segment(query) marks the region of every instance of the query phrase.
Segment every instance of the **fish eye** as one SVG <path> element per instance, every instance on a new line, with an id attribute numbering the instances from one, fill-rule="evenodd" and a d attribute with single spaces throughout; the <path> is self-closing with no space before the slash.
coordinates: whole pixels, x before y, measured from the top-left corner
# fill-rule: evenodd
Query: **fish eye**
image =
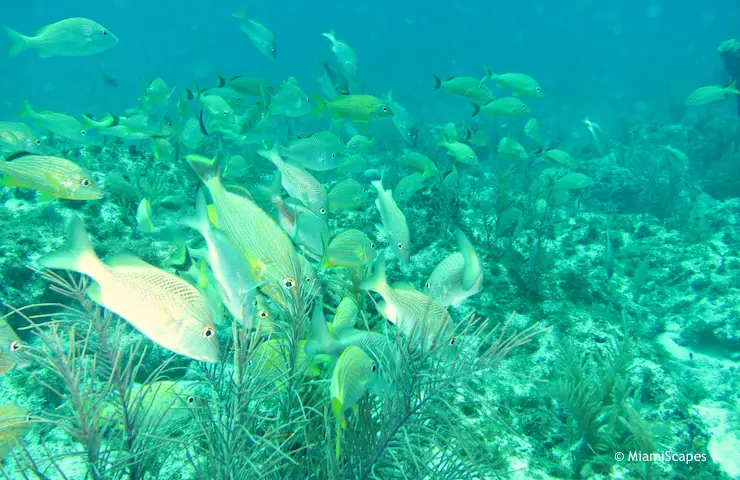
<path id="1" fill-rule="evenodd" d="M 311 277 L 306 277 L 305 280 L 306 283 L 310 284 L 313 280 L 313 278 Z"/>
<path id="2" fill-rule="evenodd" d="M 211 326 L 207 326 L 203 328 L 202 333 L 202 337 L 207 339 L 211 337 L 215 334 L 215 330 Z"/>
<path id="3" fill-rule="evenodd" d="M 371 367 L 371 372 L 376 372 L 377 370 L 377 366 L 374 362 Z"/>
<path id="4" fill-rule="evenodd" d="M 382 110 L 385 113 L 389 112 L 388 111 L 388 107 L 384 106 L 383 105 Z"/>
<path id="5" fill-rule="evenodd" d="M 370 248 L 373 249 L 375 248 L 375 244 L 374 242 L 370 242 Z"/>
<path id="6" fill-rule="evenodd" d="M 228 115 L 228 111 L 223 111 L 223 115 L 226 116 Z"/>
<path id="7" fill-rule="evenodd" d="M 258 305 L 259 304 L 257 299 L 256 298 L 253 302 L 253 304 L 256 308 Z"/>
<path id="8" fill-rule="evenodd" d="M 108 34 L 108 32 L 104 30 L 102 33 L 103 36 L 107 36 Z"/>
<path id="9" fill-rule="evenodd" d="M 522 109 L 523 111 L 526 107 L 523 103 L 521 107 Z"/>
<path id="10" fill-rule="evenodd" d="M 321 207 L 319 211 L 321 214 L 325 214 L 326 213 L 326 209 L 322 207 L 322 209 Z"/>
<path id="11" fill-rule="evenodd" d="M 86 136 L 87 132 L 85 130 L 81 130 L 80 133 L 82 136 Z"/>
<path id="12" fill-rule="evenodd" d="M 311 98 L 309 97 L 307 97 L 306 100 L 307 103 L 310 103 L 311 102 Z"/>
<path id="13" fill-rule="evenodd" d="M 539 92 L 540 92 L 540 87 L 536 87 L 536 91 Z"/>
<path id="14" fill-rule="evenodd" d="M 405 247 L 404 246 L 402 242 L 398 242 L 397 246 L 399 250 L 401 250 Z"/>
<path id="15" fill-rule="evenodd" d="M 407 157 L 406 155 L 402 155 L 401 157 L 404 161 L 405 159 L 406 161 Z"/>
<path id="16" fill-rule="evenodd" d="M 83 178 L 80 183 L 81 183 L 82 186 L 87 187 L 91 186 L 92 182 L 87 178 Z"/>
<path id="17" fill-rule="evenodd" d="M 425 288 L 427 289 L 431 289 L 431 284 L 432 283 L 428 282 L 425 284 Z"/>
<path id="18" fill-rule="evenodd" d="M 287 289 L 292 289 L 295 285 L 295 281 L 293 278 L 287 277 L 283 279 L 283 286 Z"/>
<path id="19" fill-rule="evenodd" d="M 336 154 L 334 153 L 331 154 L 332 158 L 336 158 Z"/>
<path id="20" fill-rule="evenodd" d="M 253 365 L 253 361 L 251 358 L 248 362 L 248 367 L 251 367 Z"/>
<path id="21" fill-rule="evenodd" d="M 14 352 L 17 351 L 22 348 L 22 347 L 21 343 L 17 340 L 15 340 L 10 343 L 10 351 Z"/>
<path id="22" fill-rule="evenodd" d="M 260 318 L 266 318 L 268 316 L 268 312 L 267 311 L 263 309 L 264 310 L 260 310 L 258 314 Z"/>
<path id="23" fill-rule="evenodd" d="M 449 341 L 449 345 L 454 346 L 456 342 L 456 337 L 454 336 L 452 336 Z"/>
<path id="24" fill-rule="evenodd" d="M 189 404 L 193 404 L 195 400 L 195 398 L 191 396 L 187 398 L 187 403 Z"/>
<path id="25" fill-rule="evenodd" d="M 38 146 L 40 146 L 42 142 L 40 141 L 42 140 L 37 139 L 34 143 Z"/>
<path id="26" fill-rule="evenodd" d="M 474 159 L 474 156 L 471 155 L 469 158 L 472 160 Z"/>
<path id="27" fill-rule="evenodd" d="M 241 97 L 238 96 L 236 99 L 236 101 L 240 103 L 241 101 Z"/>
<path id="28" fill-rule="evenodd" d="M 31 413 L 28 413 L 25 419 L 26 422 L 28 422 L 32 421 L 33 417 Z"/>

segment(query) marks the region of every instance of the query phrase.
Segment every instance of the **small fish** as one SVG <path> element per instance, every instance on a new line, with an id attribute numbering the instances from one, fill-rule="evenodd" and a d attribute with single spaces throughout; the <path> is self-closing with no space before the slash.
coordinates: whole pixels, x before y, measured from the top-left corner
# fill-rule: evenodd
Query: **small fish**
<path id="1" fill-rule="evenodd" d="M 24 344 L 10 325 L 5 318 L 0 318 L 0 376 L 12 370 L 24 368 L 30 364 L 30 358 L 24 354 Z"/>
<path id="2" fill-rule="evenodd" d="M 347 150 L 358 153 L 370 153 L 374 149 L 375 143 L 375 139 L 371 139 L 362 135 L 355 135 L 347 141 L 346 146 Z"/>
<path id="3" fill-rule="evenodd" d="M 440 262 L 435 268 L 425 284 L 424 293 L 439 301 L 442 306 L 459 305 L 463 301 L 481 290 L 483 273 L 479 259 L 473 245 L 461 230 L 456 229 L 455 234 L 460 251 L 453 253 Z"/>
<path id="4" fill-rule="evenodd" d="M 407 202 L 420 190 L 424 187 L 424 182 L 429 178 L 434 177 L 433 173 L 429 172 L 421 173 L 415 172 L 400 179 L 393 192 L 394 198 L 398 203 Z"/>
<path id="5" fill-rule="evenodd" d="M 345 150 L 345 146 L 339 137 L 333 133 L 327 131 L 325 132 L 317 132 L 305 138 L 295 139 L 285 146 L 280 146 L 280 153 L 284 158 L 298 163 L 308 170 L 319 171 L 328 171 L 337 168 L 339 161 L 339 154 Z"/>
<path id="6" fill-rule="evenodd" d="M 489 139 L 487 134 L 482 130 L 477 130 L 474 132 L 470 129 L 468 129 L 465 139 L 469 141 L 472 146 L 480 148 L 488 146 Z"/>
<path id="7" fill-rule="evenodd" d="M 127 393 L 130 405 L 135 417 L 136 425 L 148 425 L 152 428 L 181 428 L 182 424 L 192 418 L 196 402 L 196 398 L 192 391 L 193 387 L 187 382 L 167 380 L 160 380 L 147 384 L 133 384 Z M 103 408 L 103 417 L 122 430 L 124 420 L 120 405 L 111 402 Z"/>
<path id="8" fill-rule="evenodd" d="M 736 86 L 736 80 L 733 80 L 731 84 L 725 87 L 720 85 L 708 86 L 698 88 L 689 94 L 685 101 L 685 105 L 694 106 L 703 105 L 715 102 L 727 100 L 730 94 L 740 95 L 740 91 Z"/>
<path id="9" fill-rule="evenodd" d="M 101 79 L 103 83 L 114 88 L 118 86 L 118 82 L 117 79 L 108 74 L 106 70 L 102 64 L 99 64 Z"/>
<path id="10" fill-rule="evenodd" d="M 274 35 L 268 28 L 258 21 L 248 17 L 245 8 L 233 14 L 233 17 L 239 20 L 240 28 L 250 39 L 255 46 L 263 55 L 272 60 L 275 60 L 277 51 L 276 48 L 276 40 Z"/>
<path id="11" fill-rule="evenodd" d="M 335 56 L 338 63 L 347 76 L 353 79 L 357 78 L 359 75 L 358 58 L 354 51 L 344 42 L 337 39 L 333 30 L 328 33 L 321 34 L 331 42 L 331 49 Z"/>
<path id="12" fill-rule="evenodd" d="M 435 85 L 435 90 L 442 89 L 448 93 L 464 96 L 478 102 L 487 103 L 496 98 L 490 89 L 479 79 L 472 77 L 451 77 L 444 81 L 434 75 Z"/>
<path id="13" fill-rule="evenodd" d="M 27 152 L 17 152 L 0 163 L 0 172 L 3 176 L 0 186 L 28 188 L 38 192 L 38 201 L 47 201 L 57 198 L 73 200 L 95 200 L 103 198 L 103 193 L 89 172 L 72 161 L 58 157 L 33 155 Z"/>
<path id="14" fill-rule="evenodd" d="M 322 264 L 324 268 L 342 267 L 347 268 L 359 267 L 371 263 L 375 257 L 375 245 L 362 231 L 355 229 L 350 229 L 337 234 L 329 243 Z"/>
<path id="15" fill-rule="evenodd" d="M 330 212 L 335 212 L 344 209 L 356 209 L 362 205 L 365 194 L 365 187 L 357 181 L 353 179 L 345 179 L 333 185 L 328 194 L 328 203 Z"/>
<path id="16" fill-rule="evenodd" d="M 24 101 L 24 109 L 20 112 L 19 116 L 29 118 L 40 128 L 70 140 L 81 142 L 87 141 L 87 132 L 80 121 L 69 115 L 48 111 L 35 112 L 28 101 Z"/>
<path id="17" fill-rule="evenodd" d="M 235 91 L 251 96 L 260 97 L 266 96 L 269 97 L 272 92 L 272 88 L 264 78 L 255 76 L 236 76 L 224 84 Z"/>
<path id="18" fill-rule="evenodd" d="M 668 152 L 670 156 L 677 164 L 683 168 L 687 168 L 689 165 L 689 159 L 687 155 L 683 152 L 669 145 L 662 147 Z"/>
<path id="19" fill-rule="evenodd" d="M 264 158 L 270 161 L 280 172 L 282 176 L 282 185 L 291 197 L 298 199 L 324 221 L 328 218 L 328 196 L 322 184 L 306 170 L 297 164 L 286 162 L 279 153 L 280 149 L 278 143 L 270 150 L 258 150 L 257 153 Z"/>
<path id="20" fill-rule="evenodd" d="M 69 226 L 68 249 L 46 254 L 37 261 L 45 268 L 75 271 L 89 276 L 94 282 L 88 288 L 86 293 L 92 300 L 124 319 L 154 342 L 176 353 L 198 360 L 214 363 L 219 361 L 219 348 L 215 330 L 206 305 L 200 293 L 191 285 L 178 277 L 128 255 L 120 255 L 103 264 L 96 254 L 79 217 L 73 216 Z"/>
<path id="21" fill-rule="evenodd" d="M 387 283 L 385 258 L 381 252 L 376 262 L 375 271 L 361 283 L 360 288 L 378 293 L 383 298 L 383 302 L 378 304 L 381 314 L 398 328 L 401 333 L 411 338 L 423 340 L 426 345 L 440 345 L 454 341 L 453 333 L 454 327 L 447 311 L 440 302 L 417 290 L 410 285 L 401 283 L 391 286 Z"/>
<path id="22" fill-rule="evenodd" d="M 323 70 L 323 76 L 324 80 L 328 85 L 329 91 L 326 92 L 332 97 L 339 95 L 346 95 L 350 94 L 350 80 L 347 76 L 344 70 L 338 70 L 331 66 L 326 59 L 319 60 Z"/>
<path id="23" fill-rule="evenodd" d="M 225 87 L 208 88 L 207 90 L 200 91 L 200 97 L 206 97 L 214 95 L 219 97 L 225 101 L 232 109 L 239 109 L 247 106 L 245 96 L 241 93 L 231 88 Z"/>
<path id="24" fill-rule="evenodd" d="M 555 164 L 563 167 L 572 169 L 577 167 L 577 162 L 573 156 L 569 153 L 565 151 L 557 149 L 549 149 L 542 153 L 543 158 Z"/>
<path id="25" fill-rule="evenodd" d="M 340 356 L 334 368 L 330 386 L 332 410 L 337 421 L 342 429 L 347 429 L 347 422 L 344 411 L 353 407 L 365 394 L 369 386 L 376 376 L 377 366 L 370 356 L 359 347 L 348 346 Z"/>
<path id="26" fill-rule="evenodd" d="M 185 123 L 180 132 L 179 141 L 188 148 L 195 149 L 199 147 L 205 140 L 208 135 L 208 133 L 203 121 L 201 113 L 200 118 L 189 118 Z"/>
<path id="27" fill-rule="evenodd" d="M 382 180 L 376 180 L 371 183 L 378 193 L 378 197 L 375 202 L 375 204 L 380 214 L 382 225 L 375 225 L 383 236 L 388 239 L 395 254 L 403 264 L 408 264 L 411 248 L 410 236 L 406 218 L 404 214 L 398 206 L 393 197 L 392 190 L 387 190 L 383 188 Z"/>
<path id="28" fill-rule="evenodd" d="M 415 172 L 422 173 L 426 171 L 434 172 L 434 176 L 438 175 L 439 171 L 437 166 L 430 158 L 423 154 L 412 150 L 405 149 L 401 154 L 396 157 L 397 162 L 408 169 Z"/>
<path id="29" fill-rule="evenodd" d="M 10 38 L 11 44 L 8 55 L 13 56 L 27 49 L 35 49 L 40 58 L 67 56 L 85 56 L 95 54 L 110 49 L 118 43 L 118 38 L 106 28 L 92 20 L 84 18 L 71 18 L 47 25 L 38 29 L 35 36 L 25 36 L 6 26 L 3 27 Z"/>
<path id="30" fill-rule="evenodd" d="M 300 299 L 307 284 L 307 279 L 313 278 L 310 264 L 297 254 L 291 240 L 281 227 L 243 191 L 225 188 L 221 180 L 217 161 L 197 155 L 189 155 L 185 158 L 208 189 L 218 215 L 219 227 L 242 254 L 249 252 L 263 264 L 261 291 L 278 305 L 287 306 L 296 302 Z M 260 265 L 251 265 L 253 269 Z"/>
<path id="31" fill-rule="evenodd" d="M 240 252 L 229 239 L 224 232 L 214 229 L 208 217 L 206 201 L 203 192 L 199 191 L 196 197 L 196 216 L 183 218 L 180 223 L 196 231 L 206 240 L 207 252 L 204 257 L 210 267 L 217 282 L 217 290 L 223 303 L 238 323 L 248 329 L 256 328 L 252 323 L 254 316 L 252 309 L 255 295 L 260 284 L 261 271 L 255 271 L 251 265 L 259 265 L 258 261 L 253 258 L 245 259 L 251 252 Z"/>
<path id="32" fill-rule="evenodd" d="M 138 229 L 142 232 L 147 233 L 152 233 L 155 227 L 152 221 L 152 211 L 150 202 L 148 198 L 143 198 L 139 204 L 137 208 L 136 218 L 137 222 Z"/>
<path id="33" fill-rule="evenodd" d="M 235 112 L 228 102 L 218 95 L 200 95 L 197 100 L 199 105 L 209 114 L 214 121 L 222 124 L 231 125 L 236 124 Z"/>
<path id="34" fill-rule="evenodd" d="M 316 106 L 312 112 L 315 115 L 327 110 L 333 119 L 349 119 L 358 122 L 366 122 L 374 120 L 389 118 L 393 117 L 393 112 L 385 101 L 371 95 L 357 94 L 355 95 L 341 95 L 329 101 L 322 98 L 317 95 L 314 96 Z"/>
<path id="35" fill-rule="evenodd" d="M 30 412 L 25 408 L 12 404 L 4 404 L 0 406 L 0 463 L 16 445 L 23 440 L 30 430 L 32 425 Z"/>
<path id="36" fill-rule="evenodd" d="M 473 104 L 474 110 L 472 116 L 477 116 L 480 112 L 487 116 L 524 116 L 531 113 L 531 109 L 519 99 L 512 97 L 503 97 L 491 101 L 483 105 Z"/>
<path id="37" fill-rule="evenodd" d="M 167 138 L 159 137 L 153 139 L 153 152 L 156 164 L 162 164 L 173 165 L 177 158 L 177 151 Z"/>
<path id="38" fill-rule="evenodd" d="M 504 88 L 510 90 L 516 95 L 538 98 L 543 98 L 544 94 L 539 84 L 531 77 L 525 74 L 515 73 L 495 74 L 486 66 L 487 75 L 483 79 L 494 81 L 499 88 Z"/>
<path id="39" fill-rule="evenodd" d="M 524 132 L 526 136 L 534 142 L 538 146 L 542 145 L 539 122 L 534 118 L 530 118 L 526 123 L 524 127 Z"/>
<path id="40" fill-rule="evenodd" d="M 516 140 L 510 137 L 503 137 L 499 143 L 497 151 L 500 155 L 516 160 L 527 160 L 529 156 L 524 147 Z"/>
<path id="41" fill-rule="evenodd" d="M 330 326 L 330 329 L 332 336 L 337 337 L 349 329 L 353 329 L 356 323 L 357 318 L 359 314 L 359 309 L 357 304 L 353 298 L 349 297 L 344 297 L 340 302 L 336 309 L 334 317 Z"/>
<path id="42" fill-rule="evenodd" d="M 25 151 L 36 153 L 41 153 L 46 143 L 45 138 L 39 135 L 30 127 L 24 123 L 16 122 L 0 122 L 0 149 L 4 149 L 10 152 Z"/>
<path id="43" fill-rule="evenodd" d="M 456 167 L 453 163 L 451 171 L 443 178 L 441 188 L 449 194 L 453 194 L 454 195 L 459 184 L 459 175 Z"/>
<path id="44" fill-rule="evenodd" d="M 276 333 L 276 321 L 269 304 L 268 303 L 264 295 L 257 293 L 253 303 L 254 318 L 253 322 L 260 334 L 270 335 Z"/>
<path id="45" fill-rule="evenodd" d="M 388 91 L 387 100 L 389 107 L 394 113 L 392 120 L 397 130 L 403 139 L 413 147 L 417 144 L 419 133 L 419 125 L 403 105 L 398 102 L 393 100 L 391 91 Z"/>
<path id="46" fill-rule="evenodd" d="M 567 174 L 555 181 L 554 188 L 563 190 L 580 189 L 588 188 L 594 184 L 594 181 L 589 177 L 580 173 L 573 172 Z"/>
<path id="47" fill-rule="evenodd" d="M 339 158 L 338 163 L 337 170 L 339 173 L 350 174 L 363 173 L 366 169 L 366 156 L 362 154 L 349 154 Z"/>
<path id="48" fill-rule="evenodd" d="M 447 149 L 448 155 L 451 156 L 460 163 L 471 165 L 476 165 L 479 163 L 477 155 L 473 149 L 468 145 L 464 143 L 456 141 L 449 141 L 445 138 L 442 138 L 437 144 L 437 146 Z"/>
<path id="49" fill-rule="evenodd" d="M 277 115 L 284 115 L 290 117 L 298 117 L 312 113 L 311 100 L 297 84 L 295 79 L 291 76 L 272 97 L 269 109 L 270 113 Z"/>
<path id="50" fill-rule="evenodd" d="M 144 98 L 147 104 L 156 106 L 167 107 L 169 104 L 171 97 L 175 90 L 174 88 L 170 89 L 166 83 L 162 78 L 158 77 L 147 82 L 145 88 Z"/>

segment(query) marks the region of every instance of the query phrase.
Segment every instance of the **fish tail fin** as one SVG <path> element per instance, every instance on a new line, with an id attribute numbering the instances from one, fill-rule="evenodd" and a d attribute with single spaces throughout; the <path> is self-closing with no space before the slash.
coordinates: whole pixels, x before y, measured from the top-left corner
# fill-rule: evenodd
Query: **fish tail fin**
<path id="1" fill-rule="evenodd" d="M 264 158 L 268 160 L 272 163 L 278 168 L 284 163 L 284 161 L 280 154 L 280 144 L 277 138 L 274 143 L 272 148 L 268 150 L 266 149 L 258 150 L 257 154 Z"/>
<path id="2" fill-rule="evenodd" d="M 326 33 L 322 33 L 322 36 L 326 37 L 328 39 L 332 42 L 335 42 L 336 40 L 335 30 L 330 30 L 330 32 Z"/>
<path id="3" fill-rule="evenodd" d="M 12 57 L 27 49 L 29 45 L 29 38 L 23 35 L 11 28 L 7 26 L 3 26 L 3 28 L 6 32 L 9 38 L 10 42 L 10 46 L 8 52 L 8 56 Z"/>
<path id="4" fill-rule="evenodd" d="M 729 85 L 726 89 L 728 92 L 740 95 L 740 90 L 738 90 L 737 85 L 736 87 L 737 81 L 735 78 Z"/>
<path id="5" fill-rule="evenodd" d="M 481 82 L 483 82 L 491 80 L 496 76 L 492 71 L 489 66 L 485 65 L 484 68 L 486 72 L 486 74 L 481 80 Z"/>
<path id="6" fill-rule="evenodd" d="M 216 74 L 217 80 L 217 86 L 218 88 L 222 88 L 225 87 L 227 82 L 223 76 L 219 74 Z"/>
<path id="7" fill-rule="evenodd" d="M 21 111 L 18 115 L 21 117 L 31 117 L 35 113 L 31 105 L 28 101 L 29 100 L 24 100 L 23 107 Z"/>
<path id="8" fill-rule="evenodd" d="M 464 258 L 464 265 L 462 273 L 462 285 L 466 290 L 470 290 L 479 280 L 482 274 L 480 263 L 475 250 L 472 244 L 466 235 L 458 228 L 455 233 L 459 248 Z"/>
<path id="9" fill-rule="evenodd" d="M 474 103 L 472 104 L 473 108 L 473 112 L 471 116 L 473 117 L 477 116 L 480 112 L 481 108 L 479 104 Z"/>
<path id="10" fill-rule="evenodd" d="M 388 286 L 386 274 L 386 264 L 384 255 L 382 252 L 378 257 L 375 264 L 375 268 L 372 274 L 363 280 L 360 285 L 361 289 L 379 292 L 384 291 Z"/>
<path id="11" fill-rule="evenodd" d="M 441 87 L 442 83 L 442 81 L 440 78 L 435 75 L 433 75 L 433 76 L 435 83 L 435 88 L 433 89 L 437 90 Z"/>
<path id="12" fill-rule="evenodd" d="M 326 110 L 328 102 L 318 94 L 314 93 L 312 97 L 316 106 L 314 108 L 311 113 L 313 115 L 317 115 Z"/>
<path id="13" fill-rule="evenodd" d="M 204 236 L 210 230 L 211 225 L 204 193 L 200 189 L 196 195 L 195 214 L 196 215 L 184 217 L 180 220 L 180 224 L 190 228 L 198 232 Z"/>
<path id="14" fill-rule="evenodd" d="M 311 357 L 316 355 L 331 354 L 336 348 L 336 341 L 330 331 L 323 312 L 323 303 L 319 300 L 314 303 L 311 321 L 311 331 L 310 338 L 305 345 L 306 356 Z"/>
<path id="15" fill-rule="evenodd" d="M 245 7 L 241 7 L 238 11 L 232 14 L 232 17 L 238 19 L 245 19 L 247 16 L 247 11 Z"/>
<path id="16" fill-rule="evenodd" d="M 69 270 L 85 274 L 95 279 L 102 265 L 87 234 L 83 221 L 75 214 L 71 220 L 68 229 L 68 244 L 67 248 L 44 255 L 37 262 L 42 266 L 50 269 Z"/>
<path id="17" fill-rule="evenodd" d="M 216 180 L 220 180 L 220 170 L 218 164 L 217 158 L 212 159 L 196 154 L 191 154 L 186 156 L 187 161 L 198 176 L 207 186 L 212 182 Z"/>

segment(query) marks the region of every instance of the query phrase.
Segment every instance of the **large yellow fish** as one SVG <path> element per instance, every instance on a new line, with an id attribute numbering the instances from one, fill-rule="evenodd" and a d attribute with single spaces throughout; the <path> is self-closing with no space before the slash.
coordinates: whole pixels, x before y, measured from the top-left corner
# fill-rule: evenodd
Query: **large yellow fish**
<path id="1" fill-rule="evenodd" d="M 306 260 L 297 254 L 291 240 L 275 221 L 251 199 L 227 189 L 222 184 L 216 160 L 212 160 L 198 155 L 188 155 L 187 160 L 209 190 L 218 216 L 219 227 L 242 253 L 246 257 L 257 259 L 262 265 L 250 264 L 252 268 L 261 273 L 262 284 L 260 290 L 278 304 L 286 306 L 300 299 L 306 283 L 313 280 L 312 269 Z"/>
<path id="2" fill-rule="evenodd" d="M 87 56 L 110 49 L 118 43 L 118 38 L 106 28 L 92 20 L 84 18 L 69 18 L 44 26 L 37 30 L 35 36 L 25 36 L 6 26 L 4 28 L 10 38 L 11 44 L 9 51 L 9 56 L 13 56 L 27 49 L 35 49 L 39 57 L 76 56 Z"/>
<path id="3" fill-rule="evenodd" d="M 195 287 L 178 277 L 128 255 L 120 255 L 103 263 L 96 254 L 79 217 L 73 216 L 69 228 L 68 249 L 50 253 L 39 259 L 39 264 L 46 268 L 69 270 L 85 274 L 95 281 L 87 288 L 87 295 L 95 302 L 121 317 L 153 341 L 174 352 L 198 360 L 214 363 L 219 361 L 219 346 L 209 309 L 202 296 Z"/>
<path id="4" fill-rule="evenodd" d="M 72 161 L 58 157 L 34 155 L 27 152 L 20 152 L 10 156 L 4 162 L 0 162 L 0 172 L 3 176 L 0 185 L 11 187 L 19 187 L 33 189 L 39 193 L 38 201 L 46 201 L 57 198 L 73 200 L 95 200 L 103 197 L 103 193 L 89 172 Z"/>

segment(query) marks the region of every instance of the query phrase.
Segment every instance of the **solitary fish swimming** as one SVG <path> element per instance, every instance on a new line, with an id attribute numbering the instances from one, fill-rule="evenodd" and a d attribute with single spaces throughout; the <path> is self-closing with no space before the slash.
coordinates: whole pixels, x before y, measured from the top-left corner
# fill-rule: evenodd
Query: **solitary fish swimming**
<path id="1" fill-rule="evenodd" d="M 47 57 L 70 56 L 87 56 L 110 49 L 118 43 L 119 39 L 107 29 L 93 20 L 82 18 L 71 18 L 47 25 L 38 29 L 35 36 L 25 36 L 7 26 L 3 27 L 10 38 L 11 44 L 9 51 L 9 56 L 13 56 L 27 49 L 36 49 L 38 56 L 43 58 Z"/>
<path id="2" fill-rule="evenodd" d="M 47 254 L 39 259 L 39 264 L 46 268 L 69 270 L 87 275 L 95 281 L 87 288 L 87 295 L 95 302 L 121 317 L 153 341 L 174 352 L 198 360 L 214 363 L 219 361 L 219 345 L 207 305 L 197 289 L 182 279 L 129 255 L 120 255 L 103 263 L 96 254 L 79 217 L 73 216 L 69 226 L 68 249 Z"/>

